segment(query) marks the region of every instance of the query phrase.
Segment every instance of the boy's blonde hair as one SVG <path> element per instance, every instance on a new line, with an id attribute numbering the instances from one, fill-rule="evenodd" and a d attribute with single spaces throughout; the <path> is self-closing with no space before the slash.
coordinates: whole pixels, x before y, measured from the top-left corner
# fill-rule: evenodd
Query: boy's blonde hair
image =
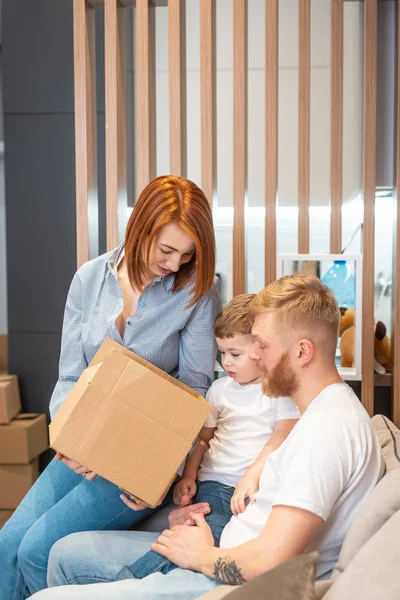
<path id="1" fill-rule="evenodd" d="M 333 294 L 327 286 L 323 285 L 319 279 L 313 276 L 306 276 L 294 275 L 284 277 L 270 284 L 256 295 L 252 301 L 249 310 L 249 318 L 253 323 L 255 316 L 268 312 L 274 312 L 278 326 L 283 325 L 287 328 L 302 329 L 308 336 L 311 341 L 321 341 L 326 344 L 329 340 L 336 349 L 340 318 L 340 311 L 336 300 Z"/>
<path id="2" fill-rule="evenodd" d="M 236 335 L 246 335 L 251 334 L 252 323 L 250 322 L 248 314 L 249 308 L 255 294 L 242 294 L 235 297 L 231 300 L 217 317 L 214 324 L 214 333 L 216 337 L 221 339 L 234 337 Z"/>

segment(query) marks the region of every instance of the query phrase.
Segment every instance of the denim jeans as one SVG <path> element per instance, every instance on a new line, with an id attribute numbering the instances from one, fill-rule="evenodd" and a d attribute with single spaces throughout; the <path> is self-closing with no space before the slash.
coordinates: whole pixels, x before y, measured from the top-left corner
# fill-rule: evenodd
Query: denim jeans
<path id="1" fill-rule="evenodd" d="M 208 502 L 211 510 L 209 514 L 204 517 L 211 529 L 214 539 L 215 546 L 219 546 L 222 530 L 229 521 L 232 515 L 230 503 L 235 488 L 215 481 L 205 481 L 197 483 L 197 492 L 193 500 L 194 503 L 201 502 Z M 154 551 L 151 550 L 129 566 L 123 568 L 117 576 L 115 581 L 131 578 L 142 579 L 147 576 L 157 572 L 166 574 L 174 569 L 179 568 L 175 564 Z"/>
<path id="2" fill-rule="evenodd" d="M 158 573 L 149 576 L 142 580 L 132 579 L 114 582 L 116 576 L 122 566 L 138 559 L 150 549 L 151 545 L 158 537 L 160 533 L 154 533 L 135 531 L 102 531 L 100 532 L 87 532 L 72 534 L 57 542 L 51 550 L 48 571 L 48 589 L 40 591 L 30 600 L 192 600 L 220 585 L 219 582 L 200 573 L 178 568 L 165 575 Z"/>
<path id="3" fill-rule="evenodd" d="M 47 567 L 49 553 L 54 543 L 71 533 L 93 530 L 116 530 L 127 529 L 151 513 L 151 509 L 135 512 L 124 505 L 120 498 L 120 488 L 98 476 L 93 482 L 87 481 L 80 475 L 76 474 L 61 462 L 53 460 L 45 470 L 28 493 L 13 515 L 6 523 L 0 532 L 0 600 L 22 600 L 47 586 Z"/>

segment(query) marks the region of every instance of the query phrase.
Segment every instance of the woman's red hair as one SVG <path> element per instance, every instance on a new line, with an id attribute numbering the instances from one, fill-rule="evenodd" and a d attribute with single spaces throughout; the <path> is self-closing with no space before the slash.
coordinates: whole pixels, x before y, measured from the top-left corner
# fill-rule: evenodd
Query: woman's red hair
<path id="1" fill-rule="evenodd" d="M 146 283 L 145 270 L 151 246 L 160 229 L 166 224 L 175 223 L 193 240 L 195 247 L 194 257 L 187 263 L 183 264 L 175 275 L 173 292 L 180 290 L 189 283 L 193 284 L 190 306 L 207 294 L 212 284 L 215 271 L 215 241 L 211 208 L 202 190 L 191 181 L 175 176 L 160 176 L 149 183 L 139 196 L 127 225 L 125 237 L 125 257 L 129 279 L 133 288 L 142 293 Z"/>

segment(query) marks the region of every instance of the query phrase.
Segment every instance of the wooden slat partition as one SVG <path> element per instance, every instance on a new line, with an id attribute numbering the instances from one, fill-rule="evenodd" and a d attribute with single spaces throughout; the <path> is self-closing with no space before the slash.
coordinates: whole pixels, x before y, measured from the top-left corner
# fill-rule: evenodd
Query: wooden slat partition
<path id="1" fill-rule="evenodd" d="M 400 427 L 400 212 L 399 208 L 400 194 L 400 45 L 398 41 L 397 46 L 397 121 L 396 144 L 396 193 L 394 201 L 396 209 L 395 212 L 396 217 L 395 228 L 393 266 L 392 309 L 392 415 L 393 421 L 397 427 Z M 400 32 L 400 9 L 397 12 L 398 21 L 397 26 L 397 31 Z"/>
<path id="2" fill-rule="evenodd" d="M 373 416 L 374 406 L 374 339 L 372 333 L 374 325 L 374 257 L 375 235 L 375 199 L 376 177 L 376 133 L 377 111 L 377 0 L 364 0 L 364 45 L 363 54 L 364 60 L 363 83 L 363 189 L 364 211 L 363 242 L 363 286 L 362 351 L 362 385 L 361 396 L 362 402 L 369 414 Z"/>
<path id="3" fill-rule="evenodd" d="M 233 196 L 234 203 L 233 244 L 233 292 L 234 296 L 245 292 L 245 205 L 247 183 L 246 179 L 247 171 L 247 0 L 233 0 Z"/>
<path id="4" fill-rule="evenodd" d="M 341 214 L 342 206 L 343 150 L 343 0 L 331 0 L 331 113 L 330 134 L 331 138 L 330 161 L 330 205 L 331 209 L 330 226 L 330 253 L 339 254 L 342 249 L 342 218 Z"/>
<path id="5" fill-rule="evenodd" d="M 151 107 L 152 103 L 151 96 L 151 89 L 152 67 L 150 52 L 150 20 L 148 0 L 136 0 L 136 117 L 136 125 L 137 147 L 136 153 L 137 159 L 137 188 L 139 193 L 145 187 L 152 177 L 151 118 L 152 120 Z"/>
<path id="6" fill-rule="evenodd" d="M 276 279 L 276 203 L 277 199 L 278 157 L 278 0 L 266 0 L 265 4 L 266 20 L 265 38 L 266 42 L 265 57 L 265 185 L 265 285 L 267 285 Z"/>
<path id="7" fill-rule="evenodd" d="M 125 10 L 118 7 L 118 0 L 105 0 L 105 105 L 106 127 L 106 239 L 107 251 L 115 248 L 119 242 L 118 214 L 127 207 L 127 175 L 126 152 L 126 61 L 125 50 L 126 46 L 125 33 Z"/>
<path id="8" fill-rule="evenodd" d="M 298 118 L 298 206 L 299 210 L 298 221 L 298 252 L 307 254 L 309 251 L 309 216 L 310 194 L 310 0 L 299 0 L 299 56 L 298 83 L 299 95 Z"/>
<path id="9" fill-rule="evenodd" d="M 215 181 L 216 177 L 215 168 L 216 161 L 215 144 L 216 123 L 215 92 L 215 0 L 200 0 L 200 83 L 201 105 L 201 182 L 202 188 L 211 206 L 213 205 L 213 197 L 215 189 Z"/>
<path id="10" fill-rule="evenodd" d="M 78 268 L 91 257 L 98 255 L 98 217 L 97 194 L 97 133 L 96 110 L 96 76 L 95 53 L 95 15 L 94 10 L 86 5 L 85 0 L 74 0 L 73 7 L 74 63 L 75 138 L 76 190 L 77 260 Z M 92 203 L 90 222 L 88 216 L 89 203 Z"/>
<path id="11" fill-rule="evenodd" d="M 169 103 L 170 125 L 170 173 L 180 176 L 186 176 L 186 75 L 185 12 L 185 0 L 169 0 L 168 11 L 169 68 Z"/>

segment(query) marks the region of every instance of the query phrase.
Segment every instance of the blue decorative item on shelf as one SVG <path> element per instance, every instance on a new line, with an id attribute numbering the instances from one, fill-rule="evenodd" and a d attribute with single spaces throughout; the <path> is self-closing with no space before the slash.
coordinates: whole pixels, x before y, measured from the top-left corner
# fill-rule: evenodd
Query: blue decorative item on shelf
<path id="1" fill-rule="evenodd" d="M 333 292 L 340 307 L 351 308 L 355 308 L 356 296 L 355 277 L 350 264 L 345 261 L 347 260 L 335 260 L 331 268 L 326 272 L 322 278 L 322 282 Z"/>

